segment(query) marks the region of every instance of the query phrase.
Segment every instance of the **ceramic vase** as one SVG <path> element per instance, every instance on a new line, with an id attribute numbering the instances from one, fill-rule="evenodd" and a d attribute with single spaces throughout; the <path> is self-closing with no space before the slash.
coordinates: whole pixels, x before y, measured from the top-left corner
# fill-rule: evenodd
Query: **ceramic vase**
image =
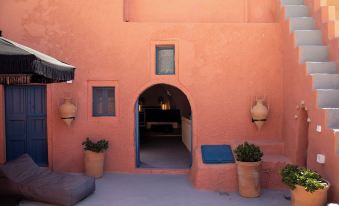
<path id="1" fill-rule="evenodd" d="M 267 106 L 264 104 L 264 100 L 262 99 L 256 99 L 256 103 L 251 109 L 252 120 L 256 125 L 259 130 L 261 129 L 264 123 L 265 122 L 268 115 L 269 110 Z"/>
<path id="2" fill-rule="evenodd" d="M 72 103 L 70 98 L 66 98 L 65 97 L 64 102 L 60 107 L 59 110 L 61 119 L 63 120 L 69 128 L 72 122 L 75 118 L 77 109 L 77 107 Z"/>

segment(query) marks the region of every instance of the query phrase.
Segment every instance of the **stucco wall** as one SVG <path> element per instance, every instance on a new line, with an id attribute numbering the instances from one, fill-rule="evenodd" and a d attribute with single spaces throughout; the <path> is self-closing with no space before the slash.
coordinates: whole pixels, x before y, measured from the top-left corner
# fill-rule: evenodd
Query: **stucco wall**
<path id="1" fill-rule="evenodd" d="M 125 7 L 124 20 L 132 22 L 209 22 L 207 23 L 215 22 L 261 22 L 263 23 L 276 22 L 278 13 L 276 1 L 268 0 L 208 0 L 210 1 L 202 0 L 174 0 L 170 1 L 164 0 L 125 0 Z"/>
<path id="2" fill-rule="evenodd" d="M 82 171 L 83 167 L 81 142 L 87 137 L 107 138 L 110 142 L 110 148 L 107 154 L 106 171 L 135 172 L 134 115 L 134 105 L 137 98 L 143 90 L 156 83 L 167 83 L 178 87 L 187 95 L 192 107 L 193 125 L 193 147 L 197 148 L 204 143 L 226 143 L 244 139 L 261 140 L 278 140 L 282 138 L 282 111 L 283 111 L 281 30 L 279 23 L 194 23 L 139 23 L 123 22 L 123 0 L 108 1 L 76 1 L 28 0 L 22 1 L 2 0 L 0 10 L 0 26 L 4 36 L 53 55 L 77 67 L 75 81 L 71 84 L 56 84 L 49 87 L 51 108 L 49 114 L 49 142 L 52 148 L 49 153 L 51 166 L 56 170 L 71 171 Z M 108 85 L 112 84 L 116 86 L 117 116 L 113 118 L 92 118 L 90 114 L 91 103 L 89 95 L 90 85 L 102 84 Z M 154 71 L 152 46 L 156 42 L 169 42 L 175 42 L 178 52 L 178 74 L 170 77 L 154 75 Z M 255 95 L 266 95 L 271 109 L 268 120 L 260 133 L 252 123 L 249 110 Z M 77 118 L 71 128 L 67 128 L 58 116 L 58 108 L 64 96 L 72 96 L 78 108 Z M 225 10 L 230 9 L 226 4 Z"/>

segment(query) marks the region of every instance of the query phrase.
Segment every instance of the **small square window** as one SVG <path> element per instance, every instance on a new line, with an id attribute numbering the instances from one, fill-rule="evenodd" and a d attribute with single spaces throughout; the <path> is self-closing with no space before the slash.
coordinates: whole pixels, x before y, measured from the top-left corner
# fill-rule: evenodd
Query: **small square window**
<path id="1" fill-rule="evenodd" d="M 93 116 L 115 116 L 115 88 L 113 87 L 93 87 Z"/>
<path id="2" fill-rule="evenodd" d="M 159 75 L 171 75 L 175 74 L 175 46 L 173 45 L 166 45 L 162 46 L 156 46 L 156 74 Z"/>

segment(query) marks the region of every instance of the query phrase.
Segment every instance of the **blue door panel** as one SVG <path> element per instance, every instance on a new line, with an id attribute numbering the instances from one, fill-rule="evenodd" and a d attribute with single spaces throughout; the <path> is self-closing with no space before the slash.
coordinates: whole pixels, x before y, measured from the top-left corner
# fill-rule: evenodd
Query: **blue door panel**
<path id="1" fill-rule="evenodd" d="M 26 153 L 25 152 L 27 145 L 25 140 L 11 140 L 10 144 L 7 144 L 7 149 L 6 147 L 7 155 L 7 160 L 10 160 L 15 159 L 24 153 Z M 9 151 L 11 152 L 8 152 Z"/>
<path id="2" fill-rule="evenodd" d="M 7 128 L 6 126 L 7 136 L 12 140 L 17 139 L 15 140 L 23 139 L 21 140 L 26 140 L 26 121 L 24 120 L 7 120 Z M 18 129 L 19 128 L 21 129 Z"/>
<path id="3" fill-rule="evenodd" d="M 47 161 L 48 163 L 47 152 L 47 144 L 45 140 L 41 139 L 32 139 L 34 140 L 30 140 L 29 150 L 29 154 L 33 157 L 34 161 L 41 166 L 48 166 Z"/>
<path id="4" fill-rule="evenodd" d="M 35 117 L 29 117 L 27 122 L 28 126 L 28 138 L 29 144 L 27 149 L 28 153 L 32 156 L 37 163 L 41 165 L 46 166 L 47 162 L 47 154 L 46 129 L 46 118 L 44 117 L 37 116 Z"/>
<path id="5" fill-rule="evenodd" d="M 28 126 L 28 137 L 30 137 L 30 139 L 45 139 L 46 137 L 46 122 L 45 117 L 30 117 L 27 122 Z"/>
<path id="6" fill-rule="evenodd" d="M 6 111 L 13 115 L 25 117 L 25 102 L 21 100 L 25 99 L 25 91 L 24 87 L 16 86 L 18 87 L 7 87 L 6 90 Z"/>
<path id="7" fill-rule="evenodd" d="M 6 113 L 6 152 L 7 160 L 11 160 L 14 159 L 22 154 L 27 153 L 35 160 L 35 162 L 41 166 L 47 166 L 48 164 L 47 138 L 46 117 L 46 91 L 45 86 L 7 86 L 5 89 L 5 93 L 6 101 L 5 99 Z"/>
<path id="8" fill-rule="evenodd" d="M 45 116 L 46 112 L 45 95 L 45 88 L 43 87 L 36 87 L 29 89 L 27 92 L 27 114 L 35 116 Z"/>

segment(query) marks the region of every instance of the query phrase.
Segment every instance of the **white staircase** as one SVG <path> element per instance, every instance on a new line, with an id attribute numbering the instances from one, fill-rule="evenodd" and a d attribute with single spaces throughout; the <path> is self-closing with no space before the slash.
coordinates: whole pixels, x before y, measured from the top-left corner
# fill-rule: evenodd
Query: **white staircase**
<path id="1" fill-rule="evenodd" d="M 332 129 L 336 134 L 337 153 L 339 153 L 339 78 L 336 68 L 336 62 L 329 61 L 328 54 L 328 47 L 323 44 L 321 31 L 316 29 L 314 18 L 310 17 L 308 7 L 304 5 L 304 0 L 280 0 L 285 10 L 285 19 L 290 20 L 290 31 L 294 33 L 296 45 L 300 49 L 299 62 L 306 65 L 308 73 L 312 76 L 314 88 L 318 93 L 317 98 L 319 107 L 325 110 L 327 114 L 327 127 Z"/>
<path id="2" fill-rule="evenodd" d="M 323 45 L 322 38 L 322 34 L 320 30 L 297 30 L 295 31 L 296 43 L 297 45 L 295 46 L 308 45 Z"/>
<path id="3" fill-rule="evenodd" d="M 294 32 L 294 31 L 299 30 L 314 30 L 315 28 L 315 23 L 313 18 L 311 17 L 289 17 L 290 23 L 290 30 Z"/>

